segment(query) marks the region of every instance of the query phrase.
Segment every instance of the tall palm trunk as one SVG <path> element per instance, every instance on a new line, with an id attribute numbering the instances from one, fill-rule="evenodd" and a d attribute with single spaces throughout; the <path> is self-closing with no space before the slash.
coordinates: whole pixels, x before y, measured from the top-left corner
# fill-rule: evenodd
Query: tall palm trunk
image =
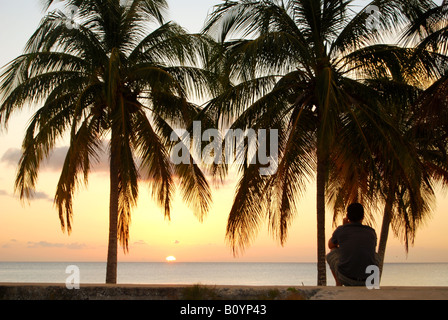
<path id="1" fill-rule="evenodd" d="M 378 247 L 379 262 L 380 274 L 382 274 L 384 263 L 386 249 L 391 221 L 393 204 L 394 200 L 394 195 L 395 193 L 394 188 L 391 188 L 388 194 L 384 210 L 383 219 L 379 242 Z"/>
<path id="2" fill-rule="evenodd" d="M 317 280 L 318 286 L 326 286 L 327 282 L 326 275 L 326 252 L 325 229 L 325 195 L 326 181 L 327 159 L 324 152 L 318 146 L 317 159 L 317 219 L 317 255 L 318 263 L 317 267 L 318 271 L 318 278 Z"/>
<path id="3" fill-rule="evenodd" d="M 108 250 L 106 274 L 106 284 L 117 284 L 117 269 L 118 233 L 118 213 L 119 191 L 118 189 L 119 185 L 117 158 L 116 154 L 113 150 L 113 146 L 111 146 L 110 167 L 110 209 L 109 226 L 109 237 Z"/>

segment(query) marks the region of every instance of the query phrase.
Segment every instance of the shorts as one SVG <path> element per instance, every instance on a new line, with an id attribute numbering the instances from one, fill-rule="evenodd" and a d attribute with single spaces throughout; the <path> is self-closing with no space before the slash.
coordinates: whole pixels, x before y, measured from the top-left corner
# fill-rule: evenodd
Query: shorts
<path id="1" fill-rule="evenodd" d="M 329 253 L 327 254 L 326 258 L 331 270 L 332 270 L 335 275 L 339 281 L 342 285 L 347 286 L 366 286 L 366 280 L 364 279 L 352 279 L 339 272 L 338 268 L 340 255 L 338 249 L 334 249 Z M 378 261 L 378 257 L 377 255 L 377 259 Z"/>

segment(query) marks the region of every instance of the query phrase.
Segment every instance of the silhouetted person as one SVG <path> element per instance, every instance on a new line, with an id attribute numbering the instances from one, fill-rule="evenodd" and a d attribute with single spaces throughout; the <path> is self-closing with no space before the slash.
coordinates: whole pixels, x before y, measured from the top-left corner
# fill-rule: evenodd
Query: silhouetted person
<path id="1" fill-rule="evenodd" d="M 378 266 L 378 256 L 376 252 L 377 238 L 376 231 L 372 228 L 362 224 L 364 217 L 364 209 L 362 205 L 358 203 L 353 203 L 347 209 L 347 215 L 342 226 L 339 226 L 334 232 L 328 244 L 331 251 L 327 256 L 327 261 L 335 278 L 337 286 L 365 286 L 369 274 L 366 273 L 366 267 L 373 265 Z"/>

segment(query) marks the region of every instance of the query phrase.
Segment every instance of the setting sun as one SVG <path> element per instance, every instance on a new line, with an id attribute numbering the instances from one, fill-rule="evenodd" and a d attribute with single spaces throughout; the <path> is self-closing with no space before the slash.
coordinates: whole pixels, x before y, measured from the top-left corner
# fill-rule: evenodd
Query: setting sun
<path id="1" fill-rule="evenodd" d="M 173 256 L 170 256 L 166 257 L 166 259 L 167 262 L 172 262 L 176 261 L 176 258 Z"/>

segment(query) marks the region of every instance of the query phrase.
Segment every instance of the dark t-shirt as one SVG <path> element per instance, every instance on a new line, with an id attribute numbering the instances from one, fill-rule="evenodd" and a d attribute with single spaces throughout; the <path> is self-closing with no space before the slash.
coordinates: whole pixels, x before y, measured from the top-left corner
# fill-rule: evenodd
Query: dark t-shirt
<path id="1" fill-rule="evenodd" d="M 377 265 L 377 261 L 375 256 L 377 240 L 377 236 L 375 230 L 368 226 L 363 225 L 360 223 L 351 223 L 339 227 L 335 230 L 331 239 L 334 244 L 339 246 L 340 255 L 338 269 L 343 275 L 352 279 L 366 279 L 368 275 L 366 273 L 366 268 L 371 265 Z"/>

